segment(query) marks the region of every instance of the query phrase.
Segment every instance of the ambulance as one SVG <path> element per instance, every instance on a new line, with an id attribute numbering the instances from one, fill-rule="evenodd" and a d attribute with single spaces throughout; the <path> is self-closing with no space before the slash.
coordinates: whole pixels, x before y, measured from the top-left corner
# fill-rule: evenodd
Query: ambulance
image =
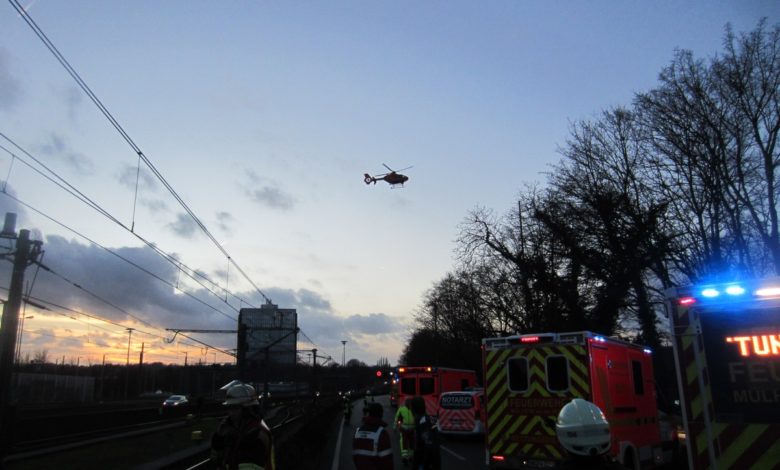
<path id="1" fill-rule="evenodd" d="M 529 334 L 483 339 L 482 346 L 486 408 L 486 463 L 495 468 L 555 467 L 564 465 L 575 457 L 561 445 L 556 429 L 562 408 L 577 398 L 594 405 L 602 412 L 608 426 L 588 431 L 605 434 L 609 437 L 598 436 L 599 448 L 587 449 L 590 455 L 605 455 L 631 469 L 639 469 L 666 462 L 669 458 L 663 448 L 654 383 L 652 352 L 647 348 L 587 331 L 565 333 Z"/>
<path id="2" fill-rule="evenodd" d="M 440 395 L 445 392 L 454 391 L 461 391 L 477 385 L 477 376 L 475 371 L 469 370 L 429 366 L 415 367 L 404 367 L 398 367 L 397 373 L 398 377 L 398 404 L 404 404 L 406 399 L 416 396 L 421 396 L 425 401 L 427 414 L 435 417 L 438 413 Z"/>
<path id="3" fill-rule="evenodd" d="M 666 294 L 672 336 L 683 421 L 685 427 L 688 467 L 692 470 L 780 469 L 780 278 L 740 282 L 718 283 L 669 289 Z"/>
<path id="4" fill-rule="evenodd" d="M 438 421 L 439 432 L 443 434 L 458 435 L 484 435 L 484 393 L 482 389 L 446 392 L 441 395 L 439 404 Z"/>

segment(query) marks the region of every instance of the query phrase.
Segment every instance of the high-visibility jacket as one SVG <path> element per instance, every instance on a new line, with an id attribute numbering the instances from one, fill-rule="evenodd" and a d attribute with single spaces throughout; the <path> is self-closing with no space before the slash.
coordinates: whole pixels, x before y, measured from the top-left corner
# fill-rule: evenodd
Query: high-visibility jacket
<path id="1" fill-rule="evenodd" d="M 404 429 L 413 429 L 415 426 L 415 421 L 414 416 L 411 410 L 407 407 L 402 405 L 398 409 L 395 416 L 395 422 L 399 425 Z"/>
<path id="2" fill-rule="evenodd" d="M 393 470 L 394 466 L 391 439 L 389 433 L 386 428 L 388 425 L 379 418 L 367 416 L 362 423 L 357 429 L 354 435 L 352 447 L 353 461 L 357 470 Z"/>

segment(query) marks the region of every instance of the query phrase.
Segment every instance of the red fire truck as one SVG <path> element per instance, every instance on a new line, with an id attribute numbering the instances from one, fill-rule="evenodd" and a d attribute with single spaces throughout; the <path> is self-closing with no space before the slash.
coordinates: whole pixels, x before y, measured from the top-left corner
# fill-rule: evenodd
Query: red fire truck
<path id="1" fill-rule="evenodd" d="M 692 470 L 780 469 L 780 278 L 676 288 L 667 291 L 667 303 L 671 327 L 688 454 L 688 467 Z"/>
<path id="2" fill-rule="evenodd" d="M 427 414 L 437 416 L 440 396 L 443 392 L 456 391 L 461 391 L 477 385 L 476 371 L 471 370 L 427 366 L 423 367 L 398 367 L 398 401 L 399 405 L 403 404 L 408 397 L 421 396 L 425 399 Z"/>
<path id="3" fill-rule="evenodd" d="M 597 405 L 609 424 L 608 431 L 602 427 L 598 432 L 609 433 L 597 449 L 588 449 L 589 453 L 608 454 L 629 468 L 636 469 L 668 461 L 672 456 L 663 450 L 654 382 L 651 350 L 638 345 L 584 331 L 582 332 L 531 334 L 483 339 L 483 358 L 485 377 L 487 427 L 486 434 L 486 461 L 492 466 L 501 468 L 550 467 L 566 462 L 572 457 L 562 446 L 556 433 L 556 420 L 562 407 L 577 397 Z"/>

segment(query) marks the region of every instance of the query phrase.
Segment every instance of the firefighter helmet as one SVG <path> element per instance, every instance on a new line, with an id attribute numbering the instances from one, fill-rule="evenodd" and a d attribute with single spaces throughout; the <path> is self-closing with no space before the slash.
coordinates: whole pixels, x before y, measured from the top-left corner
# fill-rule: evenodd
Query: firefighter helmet
<path id="1" fill-rule="evenodd" d="M 236 405 L 247 406 L 258 405 L 257 395 L 255 389 L 250 385 L 242 383 L 233 384 L 227 391 L 226 398 L 222 405 Z"/>
<path id="2" fill-rule="evenodd" d="M 610 446 L 610 435 L 609 424 L 600 408 L 596 405 L 588 401 L 576 397 L 562 408 L 557 418 L 556 431 L 559 441 L 566 450 L 572 454 L 580 456 L 597 456 L 606 453 Z"/>

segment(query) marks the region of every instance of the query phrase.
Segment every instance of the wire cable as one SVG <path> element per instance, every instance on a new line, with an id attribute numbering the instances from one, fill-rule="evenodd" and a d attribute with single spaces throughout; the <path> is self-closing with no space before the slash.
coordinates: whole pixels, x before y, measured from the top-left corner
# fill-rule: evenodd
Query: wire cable
<path id="1" fill-rule="evenodd" d="M 209 304 L 189 292 L 178 287 L 166 280 L 134 262 L 113 251 L 63 223 L 46 214 L 34 207 L 24 202 L 18 198 L 8 193 L 1 193 L 12 199 L 21 205 L 31 210 L 89 242 L 97 246 L 125 262 L 163 283 L 188 296 L 194 300 L 222 315 L 236 322 L 237 319 Z M 234 308 L 228 304 L 229 307 Z"/>
<path id="2" fill-rule="evenodd" d="M 171 264 L 181 270 L 195 282 L 229 305 L 226 298 L 216 292 L 217 289 L 224 292 L 239 301 L 253 307 L 251 303 L 231 292 L 227 288 L 223 288 L 195 269 L 189 267 L 173 256 L 165 252 L 155 244 L 140 235 L 123 224 L 115 217 L 68 182 L 54 171 L 49 168 L 5 134 L 0 131 L 0 136 L 41 166 L 54 176 L 54 178 L 47 175 L 1 144 L 0 149 L 11 155 L 13 161 L 18 160 L 29 168 L 76 198 L 113 222 L 134 236 Z M 207 287 L 195 277 L 206 280 L 212 287 Z M 181 268 L 186 268 L 186 272 Z M 61 182 L 55 181 L 55 178 Z"/>
<path id="3" fill-rule="evenodd" d="M 28 25 L 71 76 L 117 131 L 182 207 L 191 217 L 202 231 L 214 244 L 218 249 L 268 303 L 272 302 L 257 286 L 233 259 L 168 182 L 162 174 L 146 156 L 110 112 L 107 108 L 71 65 L 63 55 L 17 0 L 8 0 L 17 11 L 19 15 Z"/>

